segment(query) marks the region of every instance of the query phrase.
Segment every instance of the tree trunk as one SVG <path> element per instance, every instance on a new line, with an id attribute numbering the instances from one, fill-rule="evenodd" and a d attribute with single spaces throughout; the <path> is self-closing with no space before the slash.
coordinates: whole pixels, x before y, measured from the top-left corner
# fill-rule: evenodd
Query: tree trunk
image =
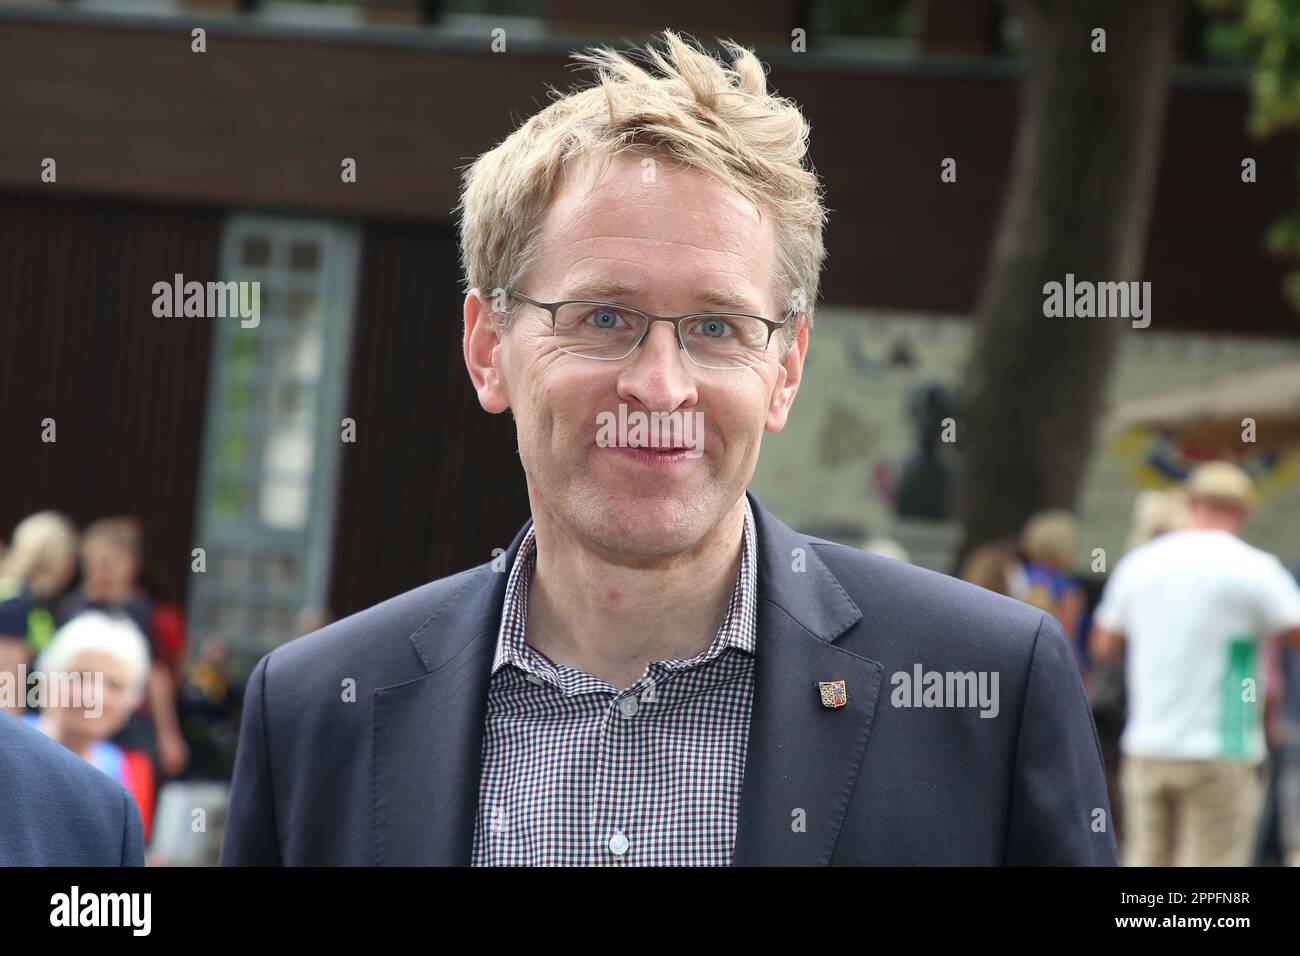
<path id="1" fill-rule="evenodd" d="M 978 544 L 1017 534 L 1030 514 L 1048 507 L 1073 508 L 1090 458 L 1120 332 L 1131 324 L 1124 318 L 1045 317 L 1044 285 L 1073 273 L 1077 281 L 1139 281 L 1163 125 L 1168 74 L 1184 8 L 1182 0 L 1028 0 L 1013 5 L 1024 27 L 1022 105 L 1008 191 L 977 305 L 976 327 L 961 389 L 961 421 L 956 438 L 962 464 L 957 509 L 965 531 L 962 555 Z M 1105 29 L 1106 52 L 1092 52 L 1095 28 Z"/>

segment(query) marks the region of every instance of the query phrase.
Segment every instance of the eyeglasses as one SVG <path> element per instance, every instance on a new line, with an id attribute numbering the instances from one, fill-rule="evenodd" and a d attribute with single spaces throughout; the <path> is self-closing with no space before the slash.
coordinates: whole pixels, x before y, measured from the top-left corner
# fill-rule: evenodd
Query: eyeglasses
<path id="1" fill-rule="evenodd" d="M 548 303 L 538 301 L 513 289 L 506 289 L 506 295 L 550 312 L 552 332 L 558 348 L 566 353 L 589 359 L 616 361 L 627 357 L 644 341 L 652 324 L 660 320 L 675 325 L 679 345 L 693 363 L 704 368 L 725 369 L 752 367 L 763 362 L 773 334 L 785 325 L 794 314 L 793 309 L 781 323 L 751 314 L 710 312 L 674 317 L 655 316 L 620 304 L 586 300 L 570 300 Z"/>

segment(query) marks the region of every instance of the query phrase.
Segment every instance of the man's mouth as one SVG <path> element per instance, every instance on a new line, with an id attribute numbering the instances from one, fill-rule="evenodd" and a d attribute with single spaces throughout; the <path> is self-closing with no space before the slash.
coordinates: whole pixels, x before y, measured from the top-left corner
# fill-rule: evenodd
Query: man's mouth
<path id="1" fill-rule="evenodd" d="M 681 452 L 687 450 L 689 446 L 681 445 L 662 446 L 629 444 L 626 447 L 648 451 L 652 452 L 665 453 Z"/>
<path id="2" fill-rule="evenodd" d="M 638 461 L 662 464 L 701 458 L 704 450 L 704 416 L 700 410 L 646 413 L 640 410 L 629 410 L 625 404 L 620 404 L 616 412 L 603 410 L 596 415 L 597 432 L 595 438 L 598 447 L 613 448 Z"/>
<path id="3" fill-rule="evenodd" d="M 702 451 L 686 446 L 661 447 L 620 445 L 610 447 L 610 450 L 617 452 L 620 456 L 645 465 L 667 467 L 674 467 L 691 464 L 702 456 Z"/>

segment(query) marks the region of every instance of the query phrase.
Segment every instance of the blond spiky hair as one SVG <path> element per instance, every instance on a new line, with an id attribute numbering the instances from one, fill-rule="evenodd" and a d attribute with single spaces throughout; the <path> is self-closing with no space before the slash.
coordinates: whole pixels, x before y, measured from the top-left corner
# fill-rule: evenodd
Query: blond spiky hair
<path id="1" fill-rule="evenodd" d="M 657 76 L 628 57 L 609 48 L 591 48 L 572 57 L 595 71 L 599 84 L 565 94 L 550 90 L 555 101 L 470 165 L 464 175 L 460 206 L 461 253 L 467 288 L 489 295 L 495 290 L 519 284 L 535 252 L 538 230 L 558 176 L 571 160 L 596 159 L 605 169 L 616 154 L 635 148 L 664 154 L 699 170 L 754 203 L 761 215 L 773 215 L 778 272 L 773 292 L 811 323 L 825 253 L 823 234 L 826 217 L 819 181 L 807 158 L 809 127 L 796 103 L 768 93 L 764 67 L 751 50 L 729 40 L 720 42 L 733 59 L 730 67 L 669 29 L 663 33 L 665 52 L 648 45 L 641 54 L 662 74 Z M 794 321 L 787 326 L 787 345 L 799 327 Z"/>

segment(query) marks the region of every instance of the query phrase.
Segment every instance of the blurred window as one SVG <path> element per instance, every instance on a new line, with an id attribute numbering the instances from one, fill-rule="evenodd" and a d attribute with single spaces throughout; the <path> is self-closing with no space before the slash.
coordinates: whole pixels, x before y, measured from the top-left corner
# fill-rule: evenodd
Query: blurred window
<path id="1" fill-rule="evenodd" d="M 349 342 L 353 316 L 360 243 L 354 226 L 316 220 L 260 215 L 236 215 L 226 222 L 219 281 L 259 282 L 257 325 L 237 317 L 211 319 L 214 338 L 196 544 L 206 550 L 206 572 L 195 575 L 190 598 L 191 630 L 200 637 L 219 637 L 254 654 L 295 637 L 294 623 L 301 609 L 325 606 Z"/>

